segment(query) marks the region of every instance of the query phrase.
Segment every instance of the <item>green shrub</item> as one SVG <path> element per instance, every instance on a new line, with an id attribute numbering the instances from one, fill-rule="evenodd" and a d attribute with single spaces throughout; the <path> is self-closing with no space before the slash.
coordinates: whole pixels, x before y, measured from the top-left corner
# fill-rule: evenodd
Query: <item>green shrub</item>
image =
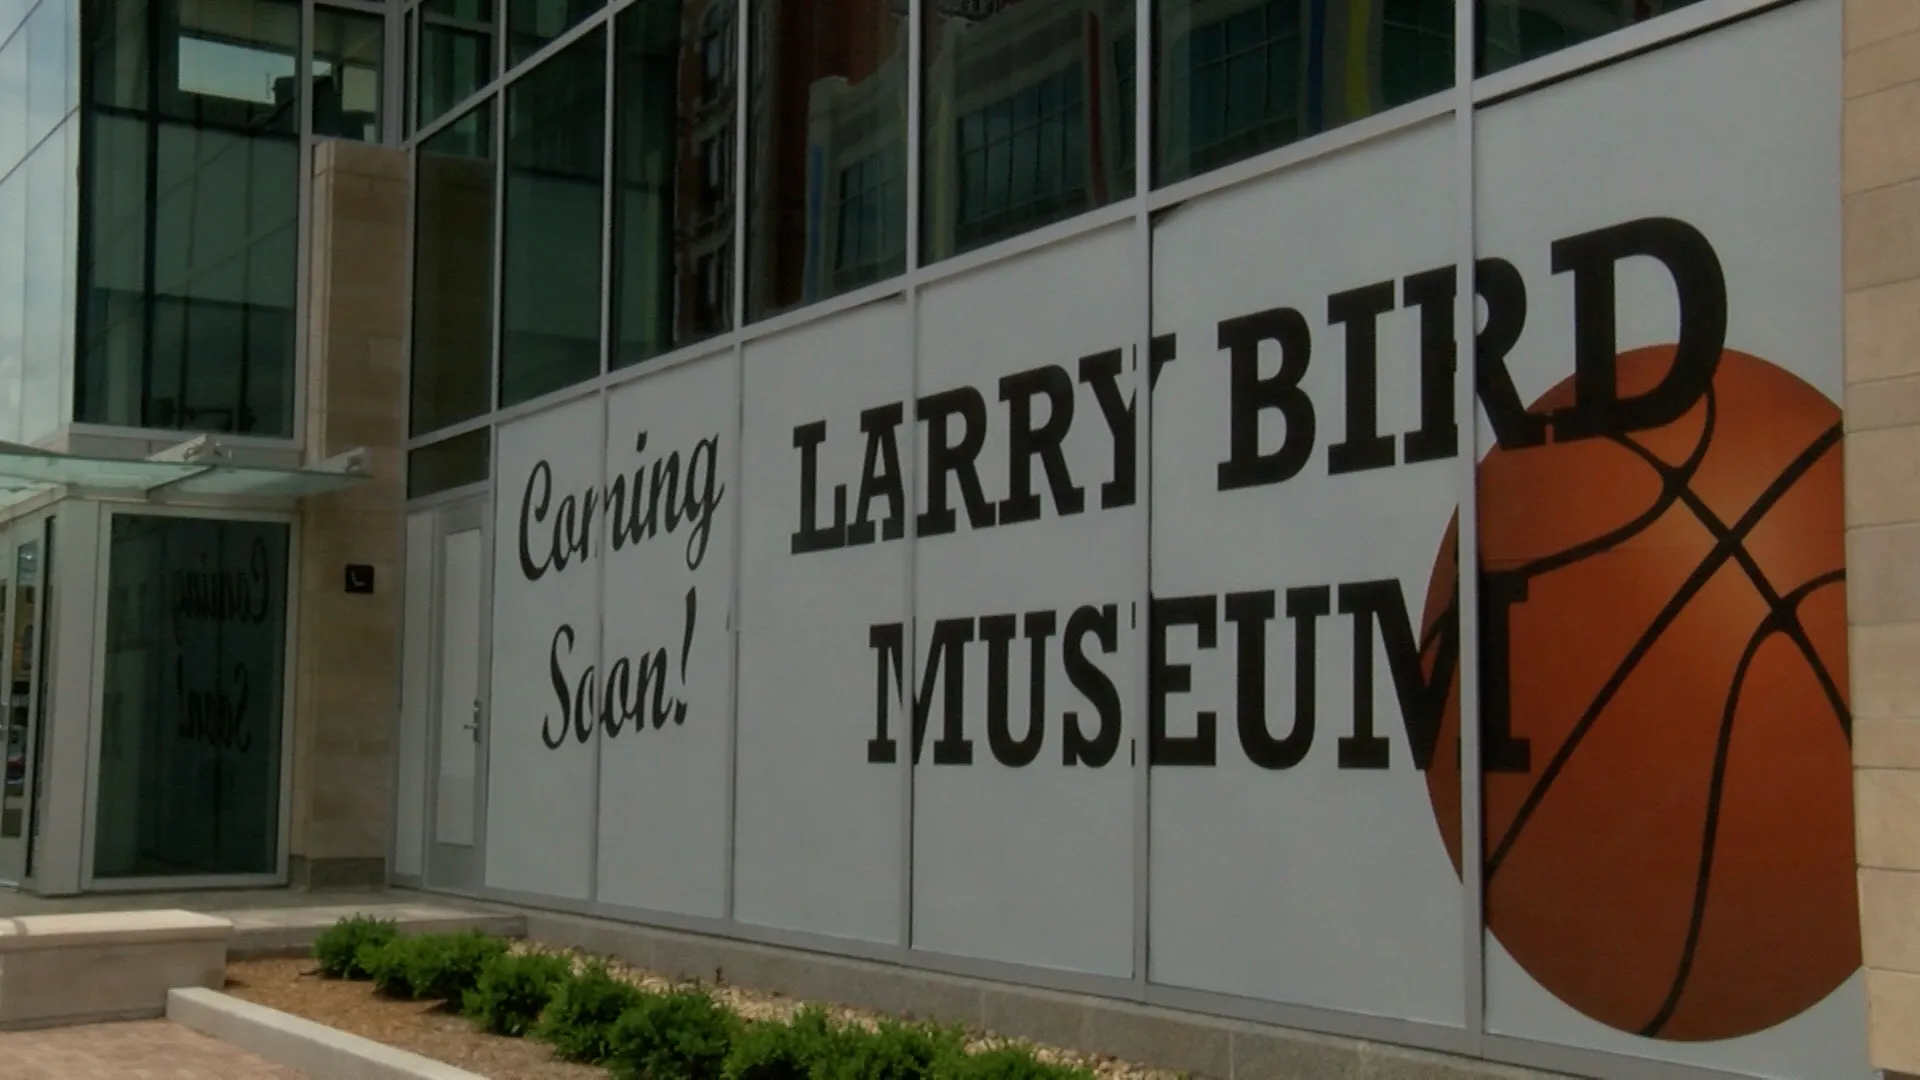
<path id="1" fill-rule="evenodd" d="M 413 987 L 409 979 L 410 962 L 418 944 L 417 939 L 396 938 L 391 941 L 362 943 L 355 959 L 355 966 L 366 973 L 372 979 L 376 992 L 388 997 L 405 998 L 413 996 Z"/>
<path id="2" fill-rule="evenodd" d="M 827 1073 L 835 1080 L 927 1080 L 938 1075 L 939 1070 L 949 1059 L 964 1055 L 965 1035 L 960 1029 L 882 1021 L 874 1031 L 856 1029 L 851 1032 L 840 1058 L 827 1064 Z"/>
<path id="3" fill-rule="evenodd" d="M 406 950 L 404 976 L 415 998 L 461 1003 L 468 992 L 477 986 L 481 973 L 489 963 L 508 953 L 509 946 L 507 940 L 478 931 L 466 931 L 460 933 L 428 935 L 402 940 L 411 946 Z"/>
<path id="4" fill-rule="evenodd" d="M 617 1080 L 719 1080 L 740 1022 L 731 1012 L 703 991 L 682 989 L 660 994 L 646 994 L 616 1020 L 609 1037 L 609 1052 L 604 1062 Z"/>
<path id="5" fill-rule="evenodd" d="M 957 1054 L 942 1062 L 937 1080 L 1094 1080 L 1094 1073 L 1084 1068 L 1046 1063 L 1035 1057 L 1031 1050 L 1020 1047 L 1004 1047 L 975 1054 Z"/>
<path id="6" fill-rule="evenodd" d="M 557 1056 L 565 1060 L 594 1064 L 605 1061 L 611 1051 L 610 1038 L 614 1025 L 625 1012 L 643 1004 L 644 992 L 637 987 L 615 978 L 604 963 L 595 962 L 561 984 L 532 1035 L 554 1045 Z"/>
<path id="7" fill-rule="evenodd" d="M 789 1023 L 763 1022 L 746 1025 L 736 1036 L 722 1070 L 723 1080 L 815 1080 L 816 1076 L 825 1077 L 829 1063 L 846 1059 L 847 1046 L 855 1036 L 845 1028 L 833 1023 L 823 1009 L 809 1005 L 801 1009 Z"/>
<path id="8" fill-rule="evenodd" d="M 473 989 L 464 995 L 463 1010 L 485 1032 L 515 1037 L 523 1036 L 534 1027 L 556 990 L 572 975 L 572 964 L 567 958 L 553 955 L 502 953 L 484 965 Z"/>
<path id="9" fill-rule="evenodd" d="M 393 921 L 376 919 L 366 915 L 357 915 L 341 920 L 318 936 L 311 951 L 325 978 L 367 979 L 372 974 L 360 965 L 359 957 L 364 946 L 386 944 L 397 938 L 397 927 Z"/>

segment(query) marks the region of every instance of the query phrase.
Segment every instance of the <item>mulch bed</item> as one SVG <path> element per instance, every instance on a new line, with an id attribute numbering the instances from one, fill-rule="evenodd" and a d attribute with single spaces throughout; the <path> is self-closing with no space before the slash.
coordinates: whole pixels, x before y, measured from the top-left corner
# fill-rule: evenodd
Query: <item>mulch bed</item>
<path id="1" fill-rule="evenodd" d="M 243 960 L 228 965 L 226 992 L 232 996 L 427 1057 L 496 1080 L 607 1080 L 605 1069 L 554 1060 L 549 1047 L 541 1042 L 482 1034 L 445 1004 L 390 1000 L 375 994 L 370 983 L 322 979 L 311 958 Z"/>
<path id="2" fill-rule="evenodd" d="M 227 994 L 458 1067 L 494 1080 L 607 1080 L 605 1069 L 555 1060 L 546 1043 L 484 1034 L 446 1004 L 391 1000 L 376 994 L 368 982 L 323 979 L 311 958 L 241 960 L 228 965 Z M 1178 1080 L 1181 1074 L 1127 1063 L 1108 1057 L 1046 1047 L 1033 1047 L 1042 1060 L 1084 1066 L 1103 1080 Z M 805 1002 L 728 985 L 708 988 L 717 999 L 747 1020 L 788 1020 Z M 655 992 L 672 987 L 676 981 L 613 962 L 611 974 Z M 872 1011 L 829 1006 L 827 1011 L 843 1022 L 871 1026 L 883 1017 Z M 1015 1041 L 980 1033 L 969 1044 L 974 1051 Z M 518 941 L 515 951 L 565 952 Z"/>

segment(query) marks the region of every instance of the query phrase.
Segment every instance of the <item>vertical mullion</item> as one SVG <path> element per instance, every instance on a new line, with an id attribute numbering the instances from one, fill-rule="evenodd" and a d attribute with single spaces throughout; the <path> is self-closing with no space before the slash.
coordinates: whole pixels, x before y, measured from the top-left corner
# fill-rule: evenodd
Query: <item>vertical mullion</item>
<path id="1" fill-rule="evenodd" d="M 1463 1020 L 1472 1054 L 1483 1053 L 1485 1033 L 1485 977 L 1481 743 L 1479 671 L 1477 490 L 1478 418 L 1475 388 L 1477 366 L 1476 239 L 1474 108 L 1472 102 L 1475 0 L 1454 0 L 1455 239 L 1458 263 L 1455 303 L 1455 407 L 1461 442 L 1456 548 L 1458 663 L 1461 728 L 1461 877 L 1463 892 Z"/>
<path id="2" fill-rule="evenodd" d="M 736 492 L 733 510 L 733 551 L 728 622 L 731 637 L 730 676 L 731 693 L 727 742 L 727 855 L 723 886 L 723 917 L 731 923 L 735 918 L 738 816 L 739 704 L 743 548 L 745 417 L 745 346 L 737 337 L 745 324 L 747 259 L 746 242 L 748 166 L 748 97 L 752 0 L 735 0 L 734 70 L 731 84 L 735 98 L 732 171 L 733 234 L 731 238 L 732 266 L 730 277 L 731 330 L 736 336 L 733 352 L 736 425 L 733 450 Z"/>
<path id="3" fill-rule="evenodd" d="M 482 103 L 492 121 L 488 136 L 492 144 L 495 191 L 493 210 L 492 262 L 494 271 L 491 283 L 492 297 L 489 340 L 491 347 L 488 400 L 490 413 L 500 408 L 504 350 L 505 254 L 505 213 L 507 198 L 507 135 L 511 89 L 504 88 L 495 92 L 492 98 Z"/>
<path id="4" fill-rule="evenodd" d="M 609 12 L 603 24 L 602 211 L 599 232 L 602 259 L 599 276 L 599 372 L 604 375 L 611 363 L 612 279 L 614 266 L 613 201 L 616 135 L 615 112 L 616 69 L 615 20 Z M 588 873 L 588 898 L 591 903 L 599 903 L 602 781 L 605 737 L 604 724 L 594 724 L 593 769 L 590 785 L 593 812 Z M 602 514 L 594 555 L 596 580 L 595 610 L 597 671 L 606 672 L 607 555 L 613 520 L 610 514 Z M 611 443 L 611 393 L 603 386 L 595 391 L 601 422 L 599 451 L 596 458 L 598 492 L 608 491 L 607 459 Z M 602 708 L 608 690 L 602 677 Z"/>
<path id="5" fill-rule="evenodd" d="M 1151 361 L 1152 313 L 1152 226 L 1147 200 L 1151 176 L 1151 120 L 1154 82 L 1152 67 L 1154 0 L 1136 0 L 1134 40 L 1134 178 L 1133 191 L 1139 322 L 1135 328 L 1134 359 L 1137 413 L 1135 460 L 1144 463 L 1136 475 L 1145 517 L 1142 569 L 1142 609 L 1135 625 L 1140 628 L 1139 701 L 1151 701 L 1151 667 L 1146 656 L 1152 633 L 1153 565 L 1153 490 Z M 1141 729 L 1145 710 L 1136 708 L 1129 743 L 1134 776 L 1134 906 L 1133 981 L 1136 995 L 1145 998 L 1149 979 L 1150 946 L 1151 798 L 1149 743 Z"/>
<path id="6" fill-rule="evenodd" d="M 923 142 L 921 132 L 924 0 L 909 0 L 907 61 L 908 67 L 905 161 L 906 328 L 910 386 L 909 401 L 918 403 L 920 393 L 918 311 L 920 299 L 917 281 L 920 250 L 920 184 Z M 917 512 L 919 489 L 918 423 L 910 415 L 906 454 L 907 494 L 905 541 L 906 604 L 903 647 L 905 652 L 901 693 L 910 706 L 919 680 L 917 569 Z M 917 743 L 909 737 L 905 751 L 899 754 L 902 809 L 900 946 L 910 950 L 913 944 L 915 857 L 915 776 Z"/>
<path id="7" fill-rule="evenodd" d="M 314 151 L 311 84 L 315 11 L 312 0 L 303 0 L 300 10 L 294 89 L 298 136 L 296 192 L 297 198 L 295 335 L 293 360 L 292 415 L 288 433 L 303 445 L 308 430 L 307 419 L 309 368 L 313 358 L 309 343 L 311 320 L 309 302 L 312 291 L 313 202 L 316 192 L 313 173 Z M 236 402 L 235 429 L 239 429 L 246 401 Z"/>

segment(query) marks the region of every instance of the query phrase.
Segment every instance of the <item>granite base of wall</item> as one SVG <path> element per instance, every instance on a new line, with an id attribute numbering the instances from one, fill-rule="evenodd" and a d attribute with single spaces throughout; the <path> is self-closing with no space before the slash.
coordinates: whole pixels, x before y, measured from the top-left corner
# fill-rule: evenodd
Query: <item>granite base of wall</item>
<path id="1" fill-rule="evenodd" d="M 294 887 L 310 889 L 381 888 L 388 882 L 385 858 L 350 857 L 338 858 L 311 858 L 293 854 L 289 859 L 289 879 Z"/>
<path id="2" fill-rule="evenodd" d="M 1224 1019 L 1085 995 L 1069 994 L 823 954 L 657 929 L 603 919 L 527 910 L 527 939 L 612 957 L 657 974 L 714 981 L 765 992 L 946 1023 L 959 1023 L 1003 1035 L 1187 1073 L 1208 1080 L 1281 1080 L 1287 1078 L 1394 1080 L 1557 1080 L 1557 1075 L 1387 1045 Z"/>

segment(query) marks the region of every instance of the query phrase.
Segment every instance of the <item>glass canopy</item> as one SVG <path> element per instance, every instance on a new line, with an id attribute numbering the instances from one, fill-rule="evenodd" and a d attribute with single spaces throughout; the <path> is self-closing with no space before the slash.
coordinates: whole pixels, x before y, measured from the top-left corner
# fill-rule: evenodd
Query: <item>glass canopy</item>
<path id="1" fill-rule="evenodd" d="M 233 464 L 224 460 L 225 454 L 211 439 L 199 438 L 143 460 L 72 455 L 0 441 L 0 509 L 58 488 L 91 494 L 145 497 L 161 493 L 185 495 L 295 498 L 335 491 L 367 479 L 364 451 L 357 450 L 305 468 L 279 468 Z"/>

